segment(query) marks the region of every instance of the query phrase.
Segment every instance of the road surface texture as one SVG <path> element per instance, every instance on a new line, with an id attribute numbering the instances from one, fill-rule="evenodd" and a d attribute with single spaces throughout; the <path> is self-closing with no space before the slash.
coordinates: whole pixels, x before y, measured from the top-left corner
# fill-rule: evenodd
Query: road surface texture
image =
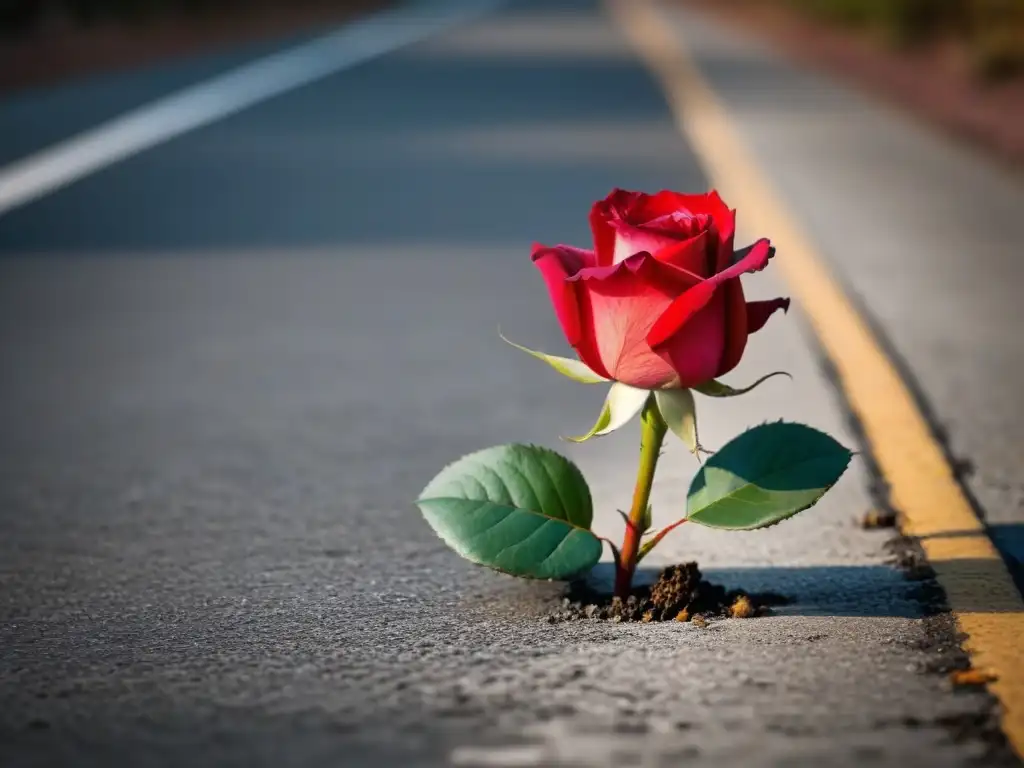
<path id="1" fill-rule="evenodd" d="M 768 531 L 741 534 L 682 528 L 659 549 L 660 562 L 697 558 L 714 580 L 751 590 L 776 589 L 794 600 L 768 618 L 712 622 L 710 627 L 545 621 L 561 587 L 521 582 L 462 562 L 428 528 L 410 502 L 439 468 L 463 453 L 504 441 L 549 444 L 580 462 L 599 506 L 595 528 L 617 538 L 632 485 L 638 428 L 570 448 L 556 438 L 590 427 L 604 393 L 573 384 L 499 341 L 497 327 L 518 341 L 556 353 L 566 348 L 529 255 L 531 241 L 587 244 L 586 208 L 612 188 L 704 190 L 706 182 L 653 81 L 600 7 L 588 2 L 527 0 L 186 134 L 0 216 L 0 756 L 4 766 L 424 766 L 929 765 L 1011 764 L 992 728 L 993 701 L 984 691 L 951 689 L 938 669 L 957 660 L 951 629 L 925 590 L 892 565 L 885 531 L 862 531 L 854 521 L 873 504 L 864 460 L 814 509 Z M 978 464 L 970 484 L 988 518 L 1010 536 L 1022 520 L 1019 323 L 1023 195 L 1018 180 L 834 83 L 798 70 L 711 22 L 677 11 L 709 78 L 736 110 L 756 152 L 920 381 L 957 453 Z M 756 335 L 732 383 L 780 368 L 793 373 L 733 402 L 699 401 L 703 442 L 713 449 L 751 423 L 785 416 L 856 442 L 798 310 Z M 4 161 L 13 160 L 139 104 L 273 49 L 267 46 L 18 95 L 0 111 Z M 672 442 L 654 494 L 656 522 L 678 517 L 695 460 Z M 769 298 L 785 290 L 771 269 L 747 281 L 749 295 Z"/>

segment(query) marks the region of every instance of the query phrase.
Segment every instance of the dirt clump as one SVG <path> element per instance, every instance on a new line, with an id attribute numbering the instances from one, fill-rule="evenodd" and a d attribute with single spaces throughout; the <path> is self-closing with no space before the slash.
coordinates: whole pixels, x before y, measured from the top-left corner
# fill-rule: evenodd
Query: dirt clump
<path id="1" fill-rule="evenodd" d="M 872 509 L 865 513 L 859 521 L 861 529 L 868 530 L 895 528 L 899 522 L 895 512 L 888 510 L 880 510 Z"/>
<path id="2" fill-rule="evenodd" d="M 696 562 L 672 565 L 663 570 L 654 584 L 635 588 L 625 600 L 596 592 L 586 585 L 576 584 L 570 587 L 570 592 L 557 609 L 547 617 L 550 623 L 566 621 L 593 619 L 617 622 L 654 622 L 669 621 L 690 622 L 698 626 L 706 626 L 709 620 L 717 618 L 748 618 L 767 615 L 772 611 L 770 606 L 784 604 L 789 601 L 783 596 L 772 594 L 750 594 L 740 590 L 726 590 L 723 586 L 711 583 L 703 578 Z"/>

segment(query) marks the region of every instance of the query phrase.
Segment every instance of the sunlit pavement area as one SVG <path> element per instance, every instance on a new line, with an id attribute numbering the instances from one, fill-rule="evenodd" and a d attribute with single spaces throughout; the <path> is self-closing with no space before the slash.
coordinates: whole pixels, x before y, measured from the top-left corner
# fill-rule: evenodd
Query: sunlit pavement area
<path id="1" fill-rule="evenodd" d="M 937 611 L 934 591 L 893 565 L 892 530 L 862 531 L 856 520 L 875 505 L 868 466 L 861 459 L 819 506 L 766 532 L 726 533 L 684 525 L 655 553 L 661 563 L 695 559 L 715 582 L 792 598 L 768 617 L 695 626 L 546 621 L 562 587 L 521 582 L 465 563 L 436 538 L 411 503 L 425 483 L 454 457 L 501 441 L 546 444 L 578 461 L 593 489 L 599 531 L 618 539 L 635 469 L 637 426 L 576 447 L 558 440 L 592 425 L 604 392 L 575 385 L 499 341 L 497 329 L 532 347 L 563 354 L 567 348 L 529 255 L 531 242 L 588 244 L 587 208 L 612 188 L 705 190 L 702 163 L 678 131 L 658 86 L 601 5 L 581 0 L 523 0 L 174 138 L 0 216 L 0 759 L 10 766 L 426 766 L 927 765 L 1012 764 L 987 692 L 951 689 L 945 670 L 960 661 L 950 619 Z M 762 166 L 917 386 L 1007 560 L 1023 557 L 1024 359 L 1018 291 L 1024 283 L 1024 186 L 994 161 L 704 18 L 674 6 L 665 11 Z M 299 41 L 287 40 L 16 94 L 0 107 L 0 157 L 7 164 L 153 99 Z M 751 424 L 780 417 L 812 424 L 860 447 L 798 306 L 754 336 L 731 381 L 744 384 L 773 369 L 790 371 L 740 399 L 698 402 L 702 441 L 712 449 Z M 696 461 L 675 441 L 664 457 L 653 501 L 658 524 L 678 518 Z M 745 282 L 754 299 L 785 294 L 787 287 L 771 268 Z"/>

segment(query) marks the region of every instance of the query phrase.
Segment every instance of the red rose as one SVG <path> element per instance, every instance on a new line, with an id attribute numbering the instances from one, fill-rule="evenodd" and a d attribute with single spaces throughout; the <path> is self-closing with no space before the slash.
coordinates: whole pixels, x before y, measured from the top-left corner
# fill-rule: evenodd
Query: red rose
<path id="1" fill-rule="evenodd" d="M 705 195 L 686 195 L 663 190 L 655 195 L 617 190 L 591 208 L 590 220 L 596 248 L 592 251 L 563 246 L 533 246 L 533 260 L 545 279 L 559 321 L 581 361 L 599 375 L 642 389 L 697 386 L 731 371 L 741 359 L 748 335 L 760 329 L 776 309 L 788 309 L 788 298 L 746 303 L 739 275 L 763 269 L 775 252 L 766 238 L 734 253 L 735 211 L 729 209 L 715 191 Z"/>

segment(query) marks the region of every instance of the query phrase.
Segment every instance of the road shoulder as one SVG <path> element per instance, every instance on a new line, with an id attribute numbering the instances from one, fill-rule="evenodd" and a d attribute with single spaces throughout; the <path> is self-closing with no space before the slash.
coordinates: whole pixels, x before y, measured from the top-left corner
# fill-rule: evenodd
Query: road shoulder
<path id="1" fill-rule="evenodd" d="M 859 30 L 844 29 L 813 18 L 783 4 L 729 0 L 678 0 L 685 6 L 710 15 L 728 26 L 765 42 L 777 51 L 885 99 L 923 121 L 990 152 L 996 162 L 1011 164 L 1018 170 L 1024 169 L 1024 76 L 1001 82 L 982 82 L 970 68 L 967 53 L 952 41 L 941 40 L 913 49 L 898 50 Z"/>
<path id="2" fill-rule="evenodd" d="M 844 145 L 845 137 L 875 132 L 874 139 L 915 131 L 860 103 L 838 86 L 797 73 L 761 50 L 742 44 L 706 18 L 676 8 L 674 33 L 664 34 L 665 15 L 649 2 L 620 13 L 641 50 L 662 79 L 678 119 L 715 182 L 741 201 L 778 245 L 787 279 L 829 362 L 887 490 L 885 501 L 899 512 L 904 532 L 921 545 L 960 628 L 967 634 L 965 645 L 979 674 L 1002 703 L 1003 729 L 1018 750 L 1024 742 L 1024 677 L 1015 640 L 1024 632 L 1024 604 L 1004 563 L 986 531 L 919 402 L 863 313 L 880 292 L 868 292 L 859 304 L 852 302 L 832 273 L 840 265 L 839 274 L 854 283 L 871 269 L 860 256 L 865 244 L 858 238 L 837 239 L 834 233 L 817 232 L 822 251 L 792 215 L 783 185 L 781 196 L 768 178 L 799 179 L 817 191 L 817 202 L 799 213 L 820 214 L 825 210 L 859 211 L 863 198 L 843 196 L 842 167 L 838 178 L 823 171 L 814 150 L 848 153 L 851 160 L 864 156 Z M 903 157 L 899 173 L 917 180 L 940 164 L 946 172 L 958 159 L 955 150 L 933 141 L 933 156 Z M 843 113 L 845 132 L 835 131 L 835 123 L 805 120 L 807 110 L 826 106 Z M 975 186 L 997 194 L 1006 180 L 976 170 Z M 950 243 L 939 241 L 917 250 L 933 260 Z M 904 304 L 922 285 L 910 280 L 898 296 Z M 758 71 L 756 96 L 744 72 Z M 930 288 L 927 304 L 948 307 Z M 795 93 L 804 98 L 799 116 L 791 103 Z M 956 297 L 961 284 L 939 285 Z M 903 237 L 920 237 L 921 231 L 905 227 Z M 726 72 L 722 61 L 741 62 Z M 990 200 L 990 195 L 978 194 L 975 200 Z M 783 157 L 789 173 L 778 168 Z M 994 371 L 978 370 L 983 379 Z M 998 263 L 998 250 L 989 256 Z"/>

